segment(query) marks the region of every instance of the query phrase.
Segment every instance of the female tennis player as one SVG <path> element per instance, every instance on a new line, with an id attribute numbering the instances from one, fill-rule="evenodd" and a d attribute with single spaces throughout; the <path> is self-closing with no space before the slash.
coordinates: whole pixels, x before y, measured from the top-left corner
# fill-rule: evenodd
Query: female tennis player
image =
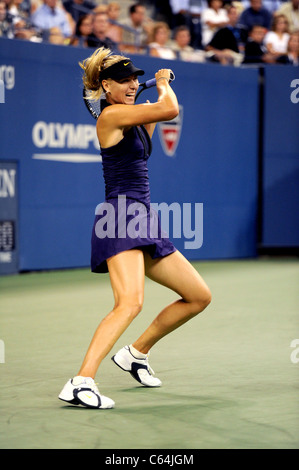
<path id="1" fill-rule="evenodd" d="M 175 291 L 181 297 L 164 308 L 142 334 L 131 344 L 124 347 L 111 358 L 124 371 L 128 372 L 140 383 L 148 387 L 160 387 L 162 382 L 153 374 L 148 362 L 149 351 L 159 340 L 205 309 L 211 300 L 210 290 L 198 272 L 161 231 L 158 215 L 150 207 L 150 194 L 147 164 L 151 151 L 151 137 L 157 122 L 171 120 L 179 114 L 178 100 L 170 85 L 170 69 L 161 69 L 155 74 L 158 99 L 153 103 L 135 104 L 135 97 L 139 86 L 138 77 L 145 72 L 135 67 L 129 58 L 112 54 L 109 50 L 100 48 L 81 64 L 84 71 L 83 81 L 86 88 L 91 89 L 93 99 L 98 99 L 104 92 L 105 98 L 96 128 L 101 150 L 106 195 L 105 210 L 97 212 L 93 229 L 91 265 L 93 272 L 109 272 L 110 279 L 115 301 L 114 308 L 100 323 L 93 337 L 78 374 L 67 382 L 58 398 L 70 403 L 100 409 L 113 408 L 115 404 L 113 400 L 100 394 L 94 379 L 101 362 L 111 350 L 118 339 L 142 309 L 145 276 Z M 139 225 L 154 220 L 158 227 L 153 236 L 148 227 L 145 233 L 129 230 L 134 217 L 136 207 L 146 208 L 143 221 L 139 218 Z M 111 216 L 115 231 L 112 236 L 103 236 L 103 228 Z M 125 221 L 127 231 L 119 226 Z"/>

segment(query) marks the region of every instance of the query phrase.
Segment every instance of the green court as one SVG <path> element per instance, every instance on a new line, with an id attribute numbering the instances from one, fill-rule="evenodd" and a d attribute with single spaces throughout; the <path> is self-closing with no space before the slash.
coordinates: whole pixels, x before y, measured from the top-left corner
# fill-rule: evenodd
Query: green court
<path id="1" fill-rule="evenodd" d="M 110 360 L 110 356 L 124 345 L 132 342 L 164 306 L 176 298 L 174 293 L 148 280 L 145 287 L 145 300 L 143 310 L 116 345 L 100 367 L 96 380 L 101 392 L 117 402 L 114 410 L 96 410 L 66 405 L 57 397 L 65 382 L 77 372 L 94 331 L 100 320 L 114 306 L 108 275 L 93 275 L 86 269 L 32 273 L 0 277 L 0 337 L 1 341 L 0 372 L 1 379 L 0 448 L 5 449 L 286 449 L 299 448 L 299 361 L 299 296 L 299 259 L 275 259 L 199 262 L 194 264 L 207 282 L 212 292 L 213 300 L 204 313 L 165 338 L 152 350 L 150 364 L 164 384 L 158 389 L 149 389 L 138 385 L 129 374 L 123 372 Z"/>

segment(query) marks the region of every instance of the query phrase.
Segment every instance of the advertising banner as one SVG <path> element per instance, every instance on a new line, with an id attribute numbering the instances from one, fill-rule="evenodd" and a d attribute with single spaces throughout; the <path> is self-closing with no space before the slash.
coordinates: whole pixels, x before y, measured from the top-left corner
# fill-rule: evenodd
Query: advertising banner
<path id="1" fill-rule="evenodd" d="M 96 138 L 95 121 L 85 108 L 82 97 L 82 72 L 78 63 L 93 53 L 92 49 L 31 43 L 24 41 L 1 39 L 0 58 L 0 77 L 5 87 L 5 103 L 0 104 L 1 148 L 0 159 L 17 161 L 19 165 L 19 270 L 50 269 L 89 266 L 91 232 L 96 208 L 105 198 L 100 149 Z M 157 70 L 165 67 L 173 69 L 176 77 L 172 85 L 180 104 L 180 114 L 175 120 L 158 124 L 153 137 L 153 153 L 148 161 L 152 202 L 164 216 L 163 221 L 175 246 L 190 260 L 221 259 L 256 256 L 257 166 L 258 71 L 253 69 L 246 70 L 212 64 L 198 64 L 164 60 L 140 55 L 131 57 L 137 66 L 145 70 L 144 80 L 152 79 Z M 139 96 L 138 103 L 157 100 L 157 91 L 153 87 Z"/>

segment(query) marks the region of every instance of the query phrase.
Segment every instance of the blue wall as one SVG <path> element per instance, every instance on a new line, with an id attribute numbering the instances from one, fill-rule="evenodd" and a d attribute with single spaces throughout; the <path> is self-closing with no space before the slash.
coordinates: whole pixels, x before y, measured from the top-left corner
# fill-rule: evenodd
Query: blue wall
<path id="1" fill-rule="evenodd" d="M 274 71 L 270 68 L 265 70 L 265 116 L 263 164 L 263 206 L 262 245 L 266 247 L 299 247 L 299 122 L 299 74 L 298 67 L 289 67 L 279 66 Z"/>
<path id="2" fill-rule="evenodd" d="M 86 110 L 82 98 L 81 71 L 77 63 L 89 55 L 89 50 L 0 39 L 0 69 L 5 85 L 5 104 L 0 104 L 1 148 L 1 159 L 18 161 L 19 207 L 19 270 L 44 269 L 89 266 L 90 238 L 95 208 L 105 198 L 99 150 L 95 137 L 95 122 Z M 182 108 L 180 138 L 174 155 L 170 156 L 165 152 L 161 138 L 162 127 L 156 129 L 153 140 L 153 153 L 149 161 L 152 202 L 181 203 L 203 203 L 203 245 L 196 249 L 185 249 L 186 238 L 172 240 L 189 260 L 252 257 L 256 255 L 258 183 L 258 118 L 259 114 L 258 91 L 258 69 L 241 69 L 203 64 L 190 64 L 137 56 L 132 58 L 136 65 L 146 70 L 145 79 L 152 78 L 157 69 L 166 67 L 174 70 L 176 77 L 173 87 Z M 139 102 L 146 99 L 156 100 L 156 90 L 152 89 L 141 95 Z"/>

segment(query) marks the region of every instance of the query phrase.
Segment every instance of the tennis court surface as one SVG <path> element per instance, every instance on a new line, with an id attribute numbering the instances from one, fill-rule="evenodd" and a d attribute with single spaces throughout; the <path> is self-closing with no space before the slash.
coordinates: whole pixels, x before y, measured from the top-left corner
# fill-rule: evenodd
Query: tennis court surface
<path id="1" fill-rule="evenodd" d="M 207 282 L 214 298 L 206 311 L 158 343 L 151 353 L 150 364 L 163 383 L 160 389 L 148 389 L 141 386 L 109 359 L 120 347 L 133 341 L 165 305 L 178 297 L 174 293 L 146 279 L 145 300 L 143 310 L 115 346 L 100 368 L 96 378 L 100 391 L 117 402 L 115 409 L 102 411 L 67 405 L 56 398 L 65 382 L 77 372 L 95 329 L 101 319 L 113 307 L 113 298 L 108 275 L 94 275 L 88 269 L 42 272 L 0 277 L 0 337 L 1 341 L 0 372 L 1 382 L 0 395 L 0 449 L 263 449 L 294 449 L 299 447 L 299 348 L 299 303 L 299 259 L 275 259 L 199 262 L 193 264 Z"/>

